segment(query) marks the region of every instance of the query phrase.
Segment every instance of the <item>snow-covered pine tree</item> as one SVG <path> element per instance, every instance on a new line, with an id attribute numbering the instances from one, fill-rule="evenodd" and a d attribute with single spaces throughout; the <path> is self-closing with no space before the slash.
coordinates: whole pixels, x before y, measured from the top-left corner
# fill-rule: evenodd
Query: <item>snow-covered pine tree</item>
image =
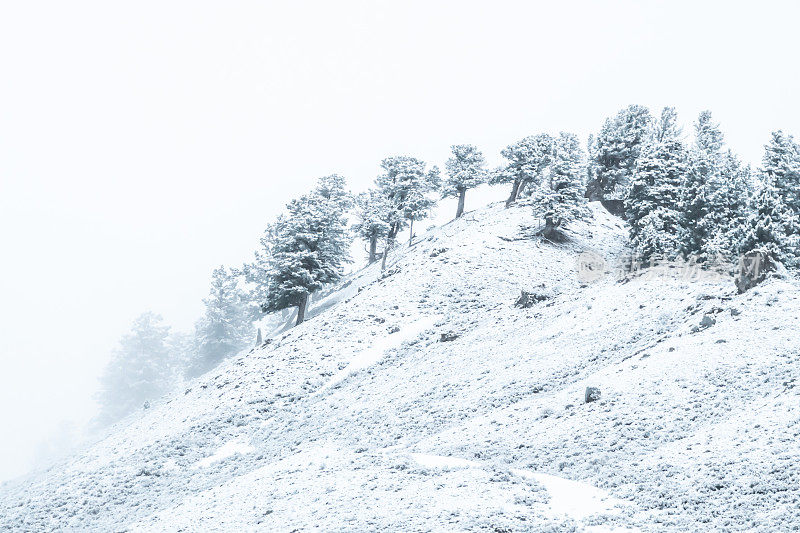
<path id="1" fill-rule="evenodd" d="M 547 239 L 554 239 L 568 222 L 587 215 L 586 201 L 581 192 L 581 178 L 584 173 L 584 156 L 578 137 L 574 134 L 562 132 L 554 141 L 552 159 L 549 176 L 543 186 L 534 192 L 534 202 L 535 210 L 541 213 L 545 221 L 545 225 L 541 233 Z"/>
<path id="2" fill-rule="evenodd" d="M 708 229 L 708 235 L 702 255 L 711 260 L 717 259 L 730 262 L 743 252 L 740 247 L 750 214 L 750 204 L 752 195 L 750 170 L 749 166 L 744 166 L 732 152 L 729 150 L 722 155 L 718 168 L 709 181 L 709 191 L 707 196 L 708 208 L 707 220 L 703 223 Z"/>
<path id="3" fill-rule="evenodd" d="M 595 163 L 596 155 L 596 140 L 594 134 L 589 134 L 586 147 L 587 149 L 587 159 L 585 167 L 585 178 L 582 184 L 585 190 L 589 183 L 594 182 L 596 175 Z M 587 196 L 584 192 L 584 196 Z"/>
<path id="4" fill-rule="evenodd" d="M 407 222 L 410 226 L 410 243 L 413 236 L 413 223 L 428 216 L 436 201 L 430 195 L 441 187 L 441 181 L 438 168 L 435 166 L 426 171 L 426 164 L 421 160 L 407 156 L 388 157 L 382 161 L 381 165 L 385 172 L 375 180 L 378 187 L 390 201 L 394 208 L 391 225 L 387 238 L 387 248 Z"/>
<path id="5" fill-rule="evenodd" d="M 699 114 L 697 122 L 695 124 L 695 143 L 697 149 L 707 154 L 720 154 L 724 145 L 724 136 L 719 128 L 719 124 L 713 121 L 711 111 L 705 110 Z"/>
<path id="6" fill-rule="evenodd" d="M 695 125 L 695 142 L 690 152 L 689 165 L 682 187 L 681 208 L 680 252 L 685 256 L 695 257 L 701 263 L 715 258 L 729 261 L 739 254 L 738 245 L 742 239 L 742 232 L 748 216 L 749 190 L 749 169 L 741 164 L 732 152 L 724 150 L 724 136 L 709 111 L 702 111 Z"/>
<path id="7" fill-rule="evenodd" d="M 763 181 L 754 202 L 753 211 L 749 219 L 740 247 L 743 253 L 759 250 L 788 267 L 797 267 L 800 259 L 800 247 L 798 241 L 799 220 L 783 202 L 779 191 L 775 185 L 775 176 L 763 172 Z"/>
<path id="8" fill-rule="evenodd" d="M 652 211 L 646 214 L 638 223 L 638 227 L 634 250 L 634 256 L 638 262 L 654 264 L 663 259 L 671 258 L 679 246 L 676 229 L 679 223 L 678 214 L 675 210 L 658 206 Z"/>
<path id="9" fill-rule="evenodd" d="M 205 312 L 195 325 L 195 352 L 185 374 L 190 377 L 196 377 L 217 366 L 222 360 L 235 354 L 251 344 L 254 333 L 253 318 L 253 311 L 244 292 L 239 286 L 239 280 L 236 275 L 221 265 L 213 271 L 209 295 L 202 301 L 205 305 Z"/>
<path id="10" fill-rule="evenodd" d="M 241 275 L 248 284 L 248 293 L 247 298 L 250 303 L 254 313 L 253 320 L 258 319 L 262 313 L 267 312 L 266 305 L 272 272 L 272 249 L 274 241 L 275 223 L 269 223 L 259 242 L 259 247 L 254 253 L 254 261 L 243 265 L 241 269 L 234 273 Z"/>
<path id="11" fill-rule="evenodd" d="M 648 109 L 644 106 L 632 105 L 620 111 L 613 119 L 607 119 L 596 138 L 594 156 L 592 164 L 595 174 L 594 180 L 587 185 L 586 196 L 591 200 L 624 200 L 634 173 L 637 161 L 645 145 L 649 142 L 653 132 L 653 119 Z"/>
<path id="12" fill-rule="evenodd" d="M 631 243 L 636 259 L 642 262 L 674 258 L 677 251 L 677 238 L 679 223 L 679 188 L 687 167 L 685 150 L 681 141 L 676 138 L 666 138 L 660 142 L 654 142 L 645 149 L 639 158 L 629 193 L 625 203 L 630 230 Z"/>
<path id="13" fill-rule="evenodd" d="M 369 248 L 369 265 L 377 260 L 377 242 L 386 238 L 393 222 L 392 217 L 395 210 L 388 197 L 379 190 L 373 188 L 357 196 L 355 200 L 356 210 L 356 222 L 352 227 L 359 238 L 367 241 Z"/>
<path id="14" fill-rule="evenodd" d="M 510 195 L 506 203 L 507 208 L 519 198 L 529 184 L 539 185 L 544 171 L 551 163 L 553 144 L 553 138 L 545 133 L 537 135 L 529 136 L 507 147 L 501 151 L 501 155 L 509 161 L 506 165 L 492 174 L 491 183 L 511 183 L 512 187 Z"/>
<path id="15" fill-rule="evenodd" d="M 759 249 L 766 252 L 789 268 L 800 268 L 800 214 L 796 211 L 798 204 L 798 166 L 797 162 L 800 152 L 791 137 L 780 131 L 771 133 L 770 141 L 766 145 L 760 175 L 761 179 L 751 215 L 739 250 L 744 253 Z"/>
<path id="16" fill-rule="evenodd" d="M 349 246 L 351 237 L 347 229 L 346 212 L 352 202 L 341 177 L 333 175 L 321 179 L 314 191 L 288 203 L 286 214 L 280 216 L 272 228 L 272 234 L 269 284 L 267 292 L 267 299 L 263 307 L 265 311 L 275 311 L 291 307 L 298 307 L 297 326 L 304 321 L 309 294 L 341 278 L 344 263 L 349 261 Z"/>
<path id="17" fill-rule="evenodd" d="M 194 331 L 186 332 L 176 331 L 172 330 L 166 340 L 167 349 L 170 354 L 170 360 L 174 367 L 176 377 L 175 381 L 179 382 L 186 376 L 186 372 L 195 359 L 197 347 Z"/>
<path id="18" fill-rule="evenodd" d="M 422 185 L 410 188 L 406 197 L 405 206 L 403 212 L 405 219 L 409 221 L 409 247 L 413 241 L 413 226 L 415 221 L 427 218 L 430 214 L 432 209 L 436 204 L 436 199 L 432 198 L 428 193 L 439 190 L 440 185 L 440 181 L 438 168 L 434 166 L 431 171 L 426 176 L 426 180 Z"/>
<path id="19" fill-rule="evenodd" d="M 773 184 L 783 203 L 794 215 L 800 216 L 800 146 L 794 141 L 792 136 L 779 130 L 772 133 L 769 141 L 765 147 L 765 153 L 762 160 L 762 170 Z"/>
<path id="20" fill-rule="evenodd" d="M 679 238 L 681 254 L 685 257 L 693 257 L 702 262 L 707 259 L 706 254 L 708 242 L 716 229 L 713 225 L 714 215 L 709 201 L 712 194 L 712 184 L 720 185 L 722 180 L 714 179 L 720 172 L 722 154 L 723 136 L 717 123 L 713 122 L 710 111 L 702 111 L 695 125 L 695 143 L 689 154 L 689 164 L 681 188 L 681 219 Z"/>
<path id="21" fill-rule="evenodd" d="M 485 182 L 487 178 L 487 173 L 484 166 L 485 162 L 483 155 L 474 145 L 451 145 L 452 157 L 445 163 L 448 176 L 444 183 L 442 191 L 443 197 L 454 196 L 458 198 L 458 204 L 455 218 L 461 217 L 464 211 L 466 191 Z"/>
<path id="22" fill-rule="evenodd" d="M 673 139 L 680 139 L 683 129 L 679 126 L 677 113 L 674 107 L 667 106 L 663 108 L 659 119 L 655 121 L 653 138 L 655 142 L 662 142 Z"/>
<path id="23" fill-rule="evenodd" d="M 130 332 L 123 336 L 101 378 L 101 388 L 98 395 L 100 410 L 95 422 L 99 425 L 106 425 L 114 422 L 142 407 L 145 401 L 156 399 L 168 391 L 175 381 L 177 371 L 176 364 L 168 350 L 167 339 L 171 328 L 164 324 L 161 316 L 147 311 L 135 319 Z"/>

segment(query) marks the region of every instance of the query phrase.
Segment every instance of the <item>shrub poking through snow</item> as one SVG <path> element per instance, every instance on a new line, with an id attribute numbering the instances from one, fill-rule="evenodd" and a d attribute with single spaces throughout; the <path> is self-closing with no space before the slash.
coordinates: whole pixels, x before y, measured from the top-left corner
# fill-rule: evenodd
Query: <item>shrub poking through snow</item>
<path id="1" fill-rule="evenodd" d="M 541 291 L 528 291 L 522 290 L 521 294 L 515 302 L 514 306 L 521 308 L 529 308 L 540 302 L 550 298 L 551 294 Z"/>
<path id="2" fill-rule="evenodd" d="M 715 324 L 716 323 L 716 319 L 712 316 L 708 314 L 707 314 L 702 317 L 701 324 L 700 323 L 701 328 L 706 328 L 711 326 Z"/>

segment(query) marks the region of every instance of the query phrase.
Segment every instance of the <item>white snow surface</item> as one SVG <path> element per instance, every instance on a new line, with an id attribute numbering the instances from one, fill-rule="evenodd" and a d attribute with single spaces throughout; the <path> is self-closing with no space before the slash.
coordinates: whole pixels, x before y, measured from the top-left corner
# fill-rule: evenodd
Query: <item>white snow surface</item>
<path id="1" fill-rule="evenodd" d="M 553 243 L 527 236 L 520 228 L 537 224 L 529 208 L 495 204 L 420 235 L 413 245 L 395 249 L 384 274 L 376 264 L 358 271 L 317 299 L 317 312 L 303 325 L 275 335 L 266 345 L 236 357 L 111 428 L 90 447 L 46 470 L 0 485 L 0 530 L 23 531 L 714 531 L 789 531 L 800 527 L 800 293 L 797 280 L 777 277 L 740 296 L 729 278 L 692 280 L 664 271 L 654 276 L 606 277 L 584 284 L 575 273 L 578 255 L 591 250 L 613 265 L 625 252 L 625 224 L 592 204 L 592 219 L 572 225 L 567 243 Z M 551 297 L 523 310 L 513 305 L 521 289 L 546 290 Z M 600 387 L 601 399 L 584 403 L 586 386 Z M 706 314 L 715 320 L 709 328 L 698 327 Z"/>
<path id="2" fill-rule="evenodd" d="M 515 469 L 514 472 L 524 477 L 529 477 L 540 483 L 547 491 L 550 498 L 548 506 L 552 513 L 556 515 L 565 515 L 578 520 L 584 519 L 594 514 L 617 513 L 616 507 L 625 503 L 621 500 L 611 497 L 604 491 L 587 483 L 575 481 L 544 473 L 527 472 L 523 470 Z"/>
<path id="3" fill-rule="evenodd" d="M 238 440 L 233 440 L 223 445 L 211 455 L 195 463 L 194 468 L 207 467 L 216 462 L 224 460 L 237 454 L 246 454 L 255 451 L 254 447 Z"/>
<path id="4" fill-rule="evenodd" d="M 612 514 L 618 511 L 616 507 L 628 503 L 621 500 L 611 497 L 604 491 L 584 482 L 574 481 L 545 473 L 531 472 L 520 469 L 512 469 L 511 472 L 524 478 L 533 479 L 544 487 L 548 494 L 550 500 L 544 506 L 554 516 L 564 515 L 579 520 L 589 517 L 595 514 Z M 412 453 L 411 457 L 420 465 L 430 468 L 482 468 L 480 463 L 459 458 L 417 453 Z"/>

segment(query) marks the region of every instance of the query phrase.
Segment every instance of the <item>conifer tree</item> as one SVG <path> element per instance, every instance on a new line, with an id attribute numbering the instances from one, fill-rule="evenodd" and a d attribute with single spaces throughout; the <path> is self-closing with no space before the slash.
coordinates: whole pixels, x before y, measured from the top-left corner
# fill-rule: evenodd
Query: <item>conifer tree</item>
<path id="1" fill-rule="evenodd" d="M 758 250 L 765 252 L 774 259 L 781 262 L 788 267 L 797 267 L 800 259 L 800 250 L 798 246 L 798 232 L 800 225 L 797 217 L 783 203 L 779 192 L 775 185 L 774 177 L 764 172 L 764 182 L 755 200 L 752 214 L 749 219 L 741 246 L 742 253 Z"/>
<path id="2" fill-rule="evenodd" d="M 233 355 L 250 345 L 254 332 L 253 321 L 253 312 L 249 305 L 245 293 L 239 286 L 239 281 L 234 273 L 221 266 L 213 271 L 210 291 L 208 297 L 204 299 L 205 312 L 195 325 L 195 354 L 187 370 L 187 375 L 191 377 L 198 376 L 216 366 L 224 359 Z"/>
<path id="3" fill-rule="evenodd" d="M 257 320 L 261 314 L 267 312 L 266 305 L 272 272 L 272 249 L 275 238 L 275 224 L 270 222 L 259 241 L 259 247 L 254 253 L 254 261 L 243 265 L 241 269 L 235 272 L 243 277 L 249 286 L 247 298 L 251 305 L 254 313 L 253 320 Z"/>
<path id="4" fill-rule="evenodd" d="M 742 164 L 730 150 L 722 155 L 718 168 L 709 181 L 709 191 L 707 196 L 708 214 L 702 224 L 708 228 L 708 234 L 705 245 L 700 254 L 707 258 L 730 261 L 742 253 L 740 247 L 750 214 L 750 204 L 752 193 L 750 186 L 750 168 Z"/>
<path id="5" fill-rule="evenodd" d="M 800 148 L 790 135 L 779 130 L 772 133 L 769 141 L 765 147 L 765 152 L 762 162 L 762 171 L 774 186 L 784 205 L 795 215 L 800 216 Z"/>
<path id="6" fill-rule="evenodd" d="M 656 142 L 647 147 L 639 159 L 628 197 L 625 202 L 630 231 L 631 243 L 637 260 L 646 261 L 663 258 L 671 259 L 676 255 L 678 245 L 677 236 L 679 224 L 679 188 L 686 169 L 686 154 L 682 143 L 677 138 L 667 138 L 661 142 Z"/>
<path id="7" fill-rule="evenodd" d="M 595 153 L 592 164 L 595 174 L 594 180 L 587 185 L 586 196 L 591 200 L 624 200 L 635 171 L 638 158 L 652 136 L 653 124 L 652 116 L 645 106 L 631 105 L 619 112 L 614 118 L 607 119 L 595 141 Z"/>
<path id="8" fill-rule="evenodd" d="M 583 183 L 584 189 L 591 183 L 593 183 L 596 177 L 596 170 L 595 166 L 596 154 L 596 140 L 594 134 L 589 134 L 586 147 L 587 149 L 587 159 L 585 167 L 585 178 Z M 585 192 L 584 196 L 589 197 Z"/>
<path id="9" fill-rule="evenodd" d="M 796 201 L 797 174 L 796 159 L 799 150 L 791 137 L 779 131 L 772 133 L 770 140 L 766 146 L 762 163 L 760 188 L 755 200 L 752 214 L 749 220 L 741 245 L 741 251 L 746 253 L 758 248 L 766 252 L 789 268 L 800 268 L 800 215 L 795 211 Z"/>
<path id="10" fill-rule="evenodd" d="M 584 198 L 581 192 L 581 177 L 584 172 L 584 158 L 578 138 L 574 134 L 562 132 L 554 141 L 551 166 L 549 176 L 544 186 L 534 193 L 536 209 L 543 213 L 545 225 L 541 235 L 552 240 L 556 235 L 568 222 L 586 215 L 587 211 Z"/>
<path id="11" fill-rule="evenodd" d="M 721 184 L 721 180 L 715 178 L 720 172 L 723 141 L 723 136 L 717 124 L 713 122 L 709 111 L 702 111 L 695 125 L 695 143 L 689 155 L 689 164 L 682 184 L 681 209 L 680 250 L 685 257 L 692 256 L 702 261 L 706 259 L 707 244 L 715 230 L 712 224 L 714 217 L 710 203 L 712 192 L 712 184 Z"/>
<path id="12" fill-rule="evenodd" d="M 511 193 L 506 203 L 506 208 L 519 198 L 529 184 L 539 185 L 544 171 L 551 164 L 553 145 L 553 138 L 546 134 L 540 134 L 527 137 L 507 147 L 501 151 L 501 155 L 508 160 L 507 164 L 493 173 L 491 183 L 512 183 Z"/>
<path id="13" fill-rule="evenodd" d="M 713 121 L 711 111 L 705 110 L 699 114 L 698 119 L 695 125 L 695 143 L 698 150 L 711 156 L 719 155 L 722 151 L 724 144 L 724 136 L 719 128 L 719 124 Z"/>
<path id="14" fill-rule="evenodd" d="M 167 344 L 170 328 L 164 324 L 161 316 L 147 311 L 135 319 L 130 332 L 123 336 L 101 378 L 101 389 L 98 396 L 101 410 L 95 422 L 101 425 L 110 424 L 142 407 L 145 401 L 154 400 L 166 393 L 176 380 L 177 360 L 173 360 Z"/>
<path id="15" fill-rule="evenodd" d="M 377 256 L 377 242 L 386 238 L 391 227 L 394 208 L 387 196 L 377 189 L 371 189 L 355 197 L 356 211 L 356 223 L 352 226 L 358 237 L 367 241 L 369 246 L 369 264 L 375 263 Z"/>
<path id="16" fill-rule="evenodd" d="M 333 175 L 321 179 L 311 193 L 289 203 L 286 215 L 281 215 L 271 229 L 271 243 L 270 274 L 266 301 L 262 306 L 265 311 L 275 311 L 291 307 L 298 307 L 297 326 L 304 321 L 309 295 L 329 283 L 335 282 L 341 277 L 344 263 L 349 261 L 350 236 L 347 230 L 346 210 L 351 206 L 351 198 L 345 189 L 344 181 L 341 177 Z"/>
<path id="17" fill-rule="evenodd" d="M 749 169 L 743 167 L 732 152 L 724 150 L 724 136 L 709 111 L 702 111 L 695 125 L 695 142 L 691 151 L 686 175 L 682 185 L 681 210 L 680 251 L 685 256 L 691 256 L 702 262 L 717 258 L 729 260 L 739 253 L 738 244 L 743 238 L 741 234 L 748 215 L 749 189 Z"/>
<path id="18" fill-rule="evenodd" d="M 677 113 L 674 107 L 664 107 L 659 118 L 655 123 L 654 138 L 654 142 L 662 142 L 681 138 L 682 128 L 679 126 Z"/>
<path id="19" fill-rule="evenodd" d="M 436 201 L 429 195 L 438 190 L 441 184 L 438 168 L 434 166 L 430 170 L 426 170 L 426 164 L 421 160 L 407 156 L 388 157 L 382 161 L 381 165 L 385 172 L 377 178 L 376 183 L 379 189 L 387 197 L 394 208 L 390 218 L 391 222 L 387 238 L 387 249 L 400 231 L 408 222 L 410 228 L 410 243 L 413 236 L 413 223 L 428 216 Z"/>
<path id="20" fill-rule="evenodd" d="M 487 175 L 484 165 L 485 161 L 482 153 L 474 145 L 452 145 L 451 149 L 453 156 L 447 161 L 446 166 L 448 177 L 445 181 L 442 192 L 444 197 L 451 196 L 459 197 L 455 219 L 461 217 L 464 211 L 466 190 L 477 186 L 486 181 Z"/>

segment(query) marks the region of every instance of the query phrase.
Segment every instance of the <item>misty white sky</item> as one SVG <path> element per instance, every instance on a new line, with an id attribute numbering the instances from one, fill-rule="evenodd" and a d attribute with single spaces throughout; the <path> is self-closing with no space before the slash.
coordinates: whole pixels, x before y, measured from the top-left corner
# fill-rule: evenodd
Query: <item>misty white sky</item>
<path id="1" fill-rule="evenodd" d="M 115 343 L 136 315 L 151 308 L 177 328 L 188 329 L 199 314 L 212 269 L 219 264 L 236 265 L 248 260 L 267 221 L 317 177 L 334 172 L 347 176 L 355 190 L 365 189 L 377 173 L 380 159 L 391 154 L 410 154 L 443 166 L 450 143 L 478 144 L 494 162 L 501 148 L 523 136 L 543 131 L 571 130 L 584 137 L 625 104 L 676 105 L 687 132 L 698 111 L 709 107 L 723 127 L 730 145 L 747 161 L 757 162 L 769 130 L 780 128 L 800 134 L 797 2 L 692 1 L 433 2 L 57 1 L 27 0 L 0 4 L 0 409 L 0 480 L 21 473 L 29 466 L 36 444 L 66 420 L 83 421 L 91 415 L 96 378 Z"/>

